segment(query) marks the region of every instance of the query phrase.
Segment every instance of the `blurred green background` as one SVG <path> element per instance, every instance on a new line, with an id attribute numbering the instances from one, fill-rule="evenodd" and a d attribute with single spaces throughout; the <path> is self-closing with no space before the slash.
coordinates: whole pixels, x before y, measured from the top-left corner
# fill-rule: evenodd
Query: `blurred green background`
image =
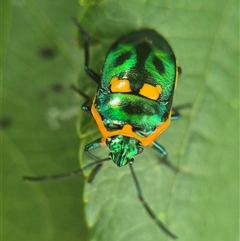
<path id="1" fill-rule="evenodd" d="M 173 105 L 191 103 L 193 108 L 183 111 L 181 120 L 174 123 L 158 140 L 168 151 L 170 160 L 182 170 L 178 175 L 157 162 L 160 157 L 150 149 L 146 149 L 142 155 L 137 157 L 134 165 L 147 200 L 161 220 L 184 241 L 238 241 L 238 181 L 239 141 L 238 137 L 239 121 L 239 20 L 238 12 L 239 2 L 235 0 L 229 1 L 194 1 L 182 0 L 176 1 L 142 0 L 104 1 L 90 0 L 68 1 L 4 0 L 2 7 L 2 55 L 1 126 L 2 139 L 1 154 L 2 166 L 1 194 L 2 241 L 55 241 L 59 240 L 124 241 L 143 241 L 170 240 L 154 225 L 137 200 L 136 193 L 128 167 L 118 168 L 113 163 L 106 163 L 92 185 L 86 184 L 83 194 L 84 178 L 80 177 L 62 181 L 39 183 L 26 183 L 21 180 L 21 175 L 35 175 L 53 174 L 75 170 L 79 167 L 79 163 L 86 159 L 82 152 L 84 145 L 100 136 L 92 118 L 79 110 L 84 100 L 68 88 L 73 83 L 92 97 L 97 87 L 83 72 L 83 52 L 78 47 L 76 41 L 77 30 L 71 19 L 75 16 L 93 36 L 91 52 L 91 66 L 98 73 L 107 50 L 113 41 L 129 31 L 143 27 L 153 28 L 165 36 L 173 48 L 183 72 L 178 84 Z"/>

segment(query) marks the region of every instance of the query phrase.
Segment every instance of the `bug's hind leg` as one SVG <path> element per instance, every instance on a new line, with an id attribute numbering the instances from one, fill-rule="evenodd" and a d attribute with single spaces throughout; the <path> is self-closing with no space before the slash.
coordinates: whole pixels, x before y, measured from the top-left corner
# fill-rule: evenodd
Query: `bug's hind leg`
<path id="1" fill-rule="evenodd" d="M 154 149 L 163 155 L 163 159 L 161 160 L 163 163 L 164 164 L 170 168 L 175 172 L 179 172 L 179 168 L 175 166 L 168 160 L 167 155 L 168 155 L 166 149 L 158 143 L 157 142 L 153 142 L 153 146 L 152 144 L 153 149 Z"/>
<path id="2" fill-rule="evenodd" d="M 80 43 L 81 43 L 83 39 L 84 55 L 84 67 L 86 74 L 98 84 L 99 84 L 100 80 L 100 75 L 99 75 L 92 70 L 89 66 L 89 46 L 91 37 L 90 35 L 81 25 L 74 17 L 73 20 L 75 24 L 78 28 L 79 32 L 78 39 Z"/>

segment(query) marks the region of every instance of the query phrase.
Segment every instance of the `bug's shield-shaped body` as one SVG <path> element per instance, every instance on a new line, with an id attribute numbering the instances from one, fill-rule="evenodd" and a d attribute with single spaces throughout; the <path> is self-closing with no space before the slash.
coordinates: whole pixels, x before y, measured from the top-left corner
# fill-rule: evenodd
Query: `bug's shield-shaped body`
<path id="1" fill-rule="evenodd" d="M 97 92 L 92 105 L 91 110 L 106 143 L 110 149 L 110 154 L 113 160 L 117 165 L 122 166 L 130 162 L 134 156 L 142 152 L 142 146 L 150 145 L 170 124 L 173 95 L 178 75 L 178 70 L 175 56 L 171 48 L 164 38 L 153 30 L 146 29 L 132 32 L 116 41 L 110 49 L 106 57 L 102 72 L 101 79 Z"/>

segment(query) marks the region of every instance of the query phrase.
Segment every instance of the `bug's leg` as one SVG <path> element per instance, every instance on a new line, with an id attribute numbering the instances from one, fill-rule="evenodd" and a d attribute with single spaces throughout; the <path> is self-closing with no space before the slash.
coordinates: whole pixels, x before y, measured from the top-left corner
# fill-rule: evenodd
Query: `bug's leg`
<path id="1" fill-rule="evenodd" d="M 181 117 L 180 110 L 189 108 L 192 106 L 189 104 L 185 104 L 183 105 L 182 105 L 175 107 L 172 108 L 171 120 L 177 120 Z"/>
<path id="2" fill-rule="evenodd" d="M 174 108 L 173 111 L 171 115 L 171 120 L 177 120 L 181 117 L 180 113 L 174 111 Z"/>
<path id="3" fill-rule="evenodd" d="M 89 106 L 90 100 L 89 96 L 87 95 L 82 91 L 75 86 L 73 85 L 71 85 L 71 88 L 76 92 L 82 97 L 85 99 L 85 100 L 82 106 L 82 110 L 88 113 L 91 113 L 91 106 Z"/>
<path id="4" fill-rule="evenodd" d="M 21 178 L 25 181 L 38 182 L 44 181 L 55 180 L 64 179 L 77 176 L 82 174 L 84 170 L 85 170 L 93 166 L 99 165 L 106 161 L 109 161 L 110 159 L 109 157 L 107 158 L 95 160 L 96 161 L 92 162 L 80 169 L 80 168 L 72 172 L 59 174 L 46 176 L 38 176 L 32 177 L 28 176 L 24 176 Z"/>
<path id="5" fill-rule="evenodd" d="M 103 138 L 99 138 L 90 143 L 85 146 L 84 151 L 91 159 L 95 160 L 99 160 L 99 158 L 92 154 L 91 151 L 102 147 L 106 146 L 106 145 Z"/>
<path id="6" fill-rule="evenodd" d="M 158 218 L 157 216 L 150 207 L 143 196 L 143 194 L 138 180 L 133 168 L 133 162 L 130 162 L 129 165 L 134 182 L 137 192 L 137 193 L 139 199 L 146 211 L 157 225 L 162 230 L 168 235 L 172 238 L 175 239 L 178 237 L 175 235 L 169 230 L 167 228 Z"/>
<path id="7" fill-rule="evenodd" d="M 84 66 L 86 74 L 90 77 L 98 84 L 100 81 L 100 76 L 91 69 L 89 67 L 89 45 L 91 37 L 89 33 L 81 26 L 78 21 L 74 18 L 73 20 L 76 25 L 78 28 L 79 36 L 78 34 L 78 39 L 81 44 L 83 38 L 84 54 Z"/>
<path id="8" fill-rule="evenodd" d="M 95 177 L 102 167 L 103 165 L 103 163 L 98 163 L 100 164 L 97 164 L 91 172 L 89 176 L 87 181 L 89 182 L 87 183 L 92 183 Z"/>
<path id="9" fill-rule="evenodd" d="M 182 74 L 182 68 L 178 66 L 178 76 L 179 78 Z"/>
<path id="10" fill-rule="evenodd" d="M 170 162 L 167 157 L 167 152 L 164 147 L 159 144 L 160 143 L 154 142 L 152 144 L 153 149 L 154 149 L 159 152 L 163 155 L 163 159 L 161 160 L 164 164 L 170 168 L 175 172 L 179 172 L 179 169 Z"/>
<path id="11" fill-rule="evenodd" d="M 97 161 L 98 159 L 99 161 L 99 158 L 92 154 L 91 151 L 95 149 L 101 148 L 101 147 L 105 146 L 105 144 L 103 140 L 103 138 L 100 138 L 92 142 L 87 145 L 86 145 L 84 150 L 87 155 L 91 158 Z M 94 179 L 96 175 L 99 171 L 101 168 L 103 164 L 104 163 L 99 163 L 99 164 L 95 166 L 95 167 L 92 171 L 89 177 L 88 182 L 91 183 Z"/>

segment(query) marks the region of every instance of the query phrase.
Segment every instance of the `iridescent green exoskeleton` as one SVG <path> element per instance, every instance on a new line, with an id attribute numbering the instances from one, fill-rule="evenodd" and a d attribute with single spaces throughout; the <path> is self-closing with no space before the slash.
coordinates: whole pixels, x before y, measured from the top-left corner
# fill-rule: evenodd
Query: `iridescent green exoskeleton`
<path id="1" fill-rule="evenodd" d="M 143 197 L 140 186 L 132 165 L 135 157 L 143 151 L 144 146 L 150 146 L 163 155 L 163 163 L 167 165 L 175 171 L 179 171 L 167 159 L 167 151 L 159 144 L 155 140 L 169 125 L 171 120 L 178 119 L 180 115 L 178 112 L 181 107 L 176 108 L 172 108 L 173 95 L 177 83 L 178 77 L 181 71 L 177 64 L 175 56 L 171 48 L 164 38 L 155 31 L 148 29 L 139 30 L 131 32 L 117 40 L 110 48 L 105 59 L 102 70 L 101 76 L 89 68 L 89 50 L 90 36 L 82 27 L 76 20 L 74 20 L 79 30 L 79 41 L 84 43 L 85 69 L 86 73 L 97 83 L 98 87 L 94 98 L 91 105 L 89 105 L 90 98 L 80 90 L 73 87 L 79 94 L 85 98 L 85 102 L 81 108 L 85 111 L 91 113 L 97 124 L 102 136 L 85 146 L 85 152 L 95 161 L 73 173 L 52 176 L 38 177 L 23 177 L 27 180 L 38 181 L 67 177 L 81 174 L 84 169 L 95 166 L 92 172 L 91 181 L 100 168 L 103 162 L 111 160 L 120 167 L 129 164 L 131 172 L 137 191 L 139 200 L 142 202 L 144 208 L 158 226 L 168 235 L 173 238 L 176 238 L 157 217 Z M 110 151 L 109 157 L 101 159 L 92 154 L 92 150 L 103 147 L 107 146 Z"/>
<path id="2" fill-rule="evenodd" d="M 146 29 L 132 32 L 121 38 L 114 43 L 107 54 L 103 67 L 101 77 L 89 69 L 87 62 L 85 68 L 87 72 L 98 84 L 98 88 L 93 102 L 91 107 L 84 105 L 83 110 L 91 111 L 102 134 L 102 138 L 87 145 L 85 150 L 88 152 L 93 149 L 107 145 L 110 150 L 110 155 L 114 163 L 119 166 L 123 166 L 133 161 L 134 156 L 142 152 L 144 146 L 151 146 L 162 153 L 166 161 L 166 152 L 163 147 L 156 143 L 155 139 L 169 126 L 171 118 L 179 117 L 177 112 L 172 115 L 172 105 L 173 95 L 179 72 L 173 51 L 163 37 L 153 30 Z M 88 53 L 87 44 L 84 50 Z"/>
<path id="3" fill-rule="evenodd" d="M 94 149 L 108 145 L 110 152 L 109 156 L 117 166 L 123 166 L 129 164 L 138 193 L 139 198 L 146 210 L 156 223 L 162 229 L 173 238 L 177 237 L 170 232 L 156 216 L 144 199 L 141 192 L 138 181 L 132 167 L 134 157 L 142 152 L 144 146 L 151 146 L 164 156 L 163 162 L 176 171 L 178 170 L 167 160 L 167 151 L 159 144 L 155 140 L 169 125 L 171 120 L 179 117 L 178 109 L 172 110 L 172 105 L 174 90 L 181 70 L 177 65 L 175 56 L 171 48 L 164 38 L 154 30 L 146 29 L 131 32 L 117 40 L 110 48 L 106 56 L 101 75 L 99 75 L 89 68 L 89 34 L 78 24 L 80 34 L 80 38 L 84 37 L 85 61 L 85 71 L 98 85 L 97 91 L 91 106 L 86 105 L 89 99 L 87 97 L 82 109 L 91 112 L 100 130 L 102 137 L 92 142 L 85 147 L 85 152 L 97 161 L 99 159 L 90 153 Z"/>

